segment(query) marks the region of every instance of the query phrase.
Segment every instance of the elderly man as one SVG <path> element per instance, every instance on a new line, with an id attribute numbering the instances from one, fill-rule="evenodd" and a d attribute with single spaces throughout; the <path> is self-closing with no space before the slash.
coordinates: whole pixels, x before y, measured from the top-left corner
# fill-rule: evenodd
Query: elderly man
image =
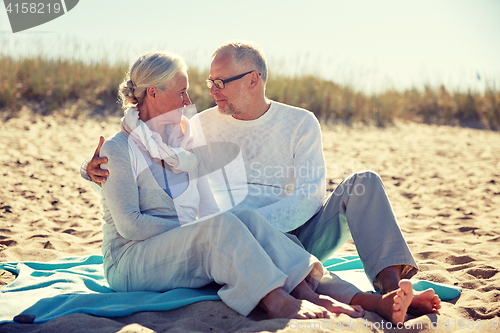
<path id="1" fill-rule="evenodd" d="M 313 114 L 309 111 L 268 100 L 264 94 L 268 74 L 264 55 L 258 47 L 249 43 L 231 42 L 215 50 L 207 83 L 214 98 L 217 106 L 195 115 L 192 120 L 202 125 L 202 134 L 207 142 L 232 142 L 240 147 L 246 168 L 248 187 L 248 196 L 231 211 L 236 212 L 246 209 L 253 209 L 268 220 L 274 227 L 294 238 L 309 252 L 324 261 L 349 238 L 353 238 L 367 275 L 375 286 L 384 295 L 392 297 L 401 292 L 400 281 L 411 277 L 417 272 L 417 266 L 399 228 L 380 177 L 374 172 L 355 173 L 347 178 L 324 200 L 326 171 L 322 148 L 320 126 Z M 332 274 L 324 274 L 317 291 L 347 304 L 357 305 L 390 319 L 394 316 L 381 308 L 375 295 L 360 292 L 357 288 Z M 437 312 L 440 307 L 439 299 L 432 290 L 413 296 L 410 309 L 417 313 Z M 105 157 L 95 157 L 86 167 L 86 172 L 95 183 L 104 182 L 108 171 L 99 169 L 99 165 L 106 162 Z"/>

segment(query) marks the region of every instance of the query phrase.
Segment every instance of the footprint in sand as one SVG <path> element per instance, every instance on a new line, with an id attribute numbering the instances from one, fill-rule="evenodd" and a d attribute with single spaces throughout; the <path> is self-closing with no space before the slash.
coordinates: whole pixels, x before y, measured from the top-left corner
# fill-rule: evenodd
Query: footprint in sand
<path id="1" fill-rule="evenodd" d="M 461 265 L 469 263 L 474 261 L 477 260 L 467 255 L 461 256 L 457 256 L 451 255 L 446 257 L 445 261 L 450 264 L 455 265 Z"/>
<path id="2" fill-rule="evenodd" d="M 466 273 L 467 273 L 479 279 L 488 279 L 496 275 L 499 271 L 499 270 L 493 267 L 489 266 L 480 266 L 482 267 L 478 267 L 467 270 Z"/>

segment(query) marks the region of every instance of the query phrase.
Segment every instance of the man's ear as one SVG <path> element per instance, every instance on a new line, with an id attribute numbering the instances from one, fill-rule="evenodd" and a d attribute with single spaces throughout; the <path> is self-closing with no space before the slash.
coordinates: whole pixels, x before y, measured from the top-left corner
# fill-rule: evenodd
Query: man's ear
<path id="1" fill-rule="evenodd" d="M 250 86 L 249 88 L 251 89 L 258 86 L 258 84 L 260 80 L 260 76 L 258 72 L 257 71 L 253 71 L 255 72 L 250 73 L 251 78 L 250 81 Z"/>

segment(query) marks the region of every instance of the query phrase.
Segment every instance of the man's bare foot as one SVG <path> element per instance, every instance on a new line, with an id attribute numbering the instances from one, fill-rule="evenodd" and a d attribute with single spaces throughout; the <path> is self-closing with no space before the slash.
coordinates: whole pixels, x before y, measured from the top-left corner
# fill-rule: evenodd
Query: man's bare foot
<path id="1" fill-rule="evenodd" d="M 260 301 L 259 305 L 267 312 L 270 319 L 280 318 L 299 319 L 331 318 L 325 308 L 305 300 L 299 300 L 290 295 L 281 288 L 277 288 L 268 294 Z"/>
<path id="2" fill-rule="evenodd" d="M 415 275 L 418 270 L 412 266 L 406 265 L 393 265 L 385 268 L 377 275 L 376 282 L 374 281 L 378 287 L 379 290 L 382 295 L 393 291 L 399 289 L 399 281 L 403 279 L 409 279 Z"/>
<path id="3" fill-rule="evenodd" d="M 326 295 L 317 294 L 309 287 L 305 281 L 302 281 L 290 294 L 297 299 L 306 300 L 327 309 L 331 313 L 339 314 L 343 313 L 348 315 L 354 318 L 358 318 L 364 316 L 364 311 L 362 307 L 358 305 L 351 306 L 336 300 Z"/>
<path id="4" fill-rule="evenodd" d="M 439 313 L 440 305 L 441 302 L 439 298 L 435 293 L 433 289 L 428 289 L 422 292 L 415 292 L 411 303 L 407 312 L 412 315 L 419 316 L 431 313 Z M 398 265 L 394 266 L 390 266 L 385 268 L 377 275 L 378 283 L 381 294 L 386 294 L 398 289 L 403 267 L 402 265 Z M 415 275 L 414 271 L 411 275 Z"/>
<path id="5" fill-rule="evenodd" d="M 399 289 L 395 291 L 396 295 L 393 298 L 394 303 L 393 304 L 393 309 L 391 321 L 395 324 L 404 322 L 407 311 L 413 299 L 413 290 L 411 282 L 408 280 L 401 280 L 399 283 Z"/>
<path id="6" fill-rule="evenodd" d="M 357 293 L 351 301 L 351 305 L 361 305 L 366 310 L 378 313 L 381 316 L 395 324 L 404 322 L 407 311 L 413 299 L 412 283 L 408 280 L 401 280 L 399 283 L 399 288 L 389 293 L 382 295 L 367 293 Z"/>
<path id="7" fill-rule="evenodd" d="M 413 299 L 408 309 L 408 313 L 412 315 L 419 316 L 424 315 L 430 313 L 439 313 L 439 309 L 441 308 L 441 301 L 438 295 L 436 295 L 433 289 L 428 289 L 422 292 L 415 292 Z"/>
<path id="8" fill-rule="evenodd" d="M 401 265 L 396 265 L 394 266 L 389 266 L 385 268 L 377 275 L 378 285 L 381 294 L 383 295 L 399 289 L 399 284 L 402 267 Z"/>

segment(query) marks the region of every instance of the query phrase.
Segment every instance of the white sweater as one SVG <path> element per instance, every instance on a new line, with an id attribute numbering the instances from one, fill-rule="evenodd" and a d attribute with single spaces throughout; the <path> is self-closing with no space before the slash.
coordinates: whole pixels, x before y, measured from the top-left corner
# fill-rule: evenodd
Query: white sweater
<path id="1" fill-rule="evenodd" d="M 258 212 L 280 231 L 287 232 L 295 229 L 303 224 L 318 211 L 325 195 L 325 178 L 326 172 L 322 146 L 320 125 L 314 115 L 309 111 L 272 101 L 268 111 L 258 119 L 250 121 L 237 120 L 231 116 L 220 114 L 217 107 L 209 109 L 194 116 L 191 123 L 201 123 L 202 131 L 197 128 L 192 130 L 196 136 L 203 135 L 206 142 L 231 142 L 240 146 L 247 174 L 248 196 L 231 211 L 235 212 L 245 209 L 253 209 Z"/>

